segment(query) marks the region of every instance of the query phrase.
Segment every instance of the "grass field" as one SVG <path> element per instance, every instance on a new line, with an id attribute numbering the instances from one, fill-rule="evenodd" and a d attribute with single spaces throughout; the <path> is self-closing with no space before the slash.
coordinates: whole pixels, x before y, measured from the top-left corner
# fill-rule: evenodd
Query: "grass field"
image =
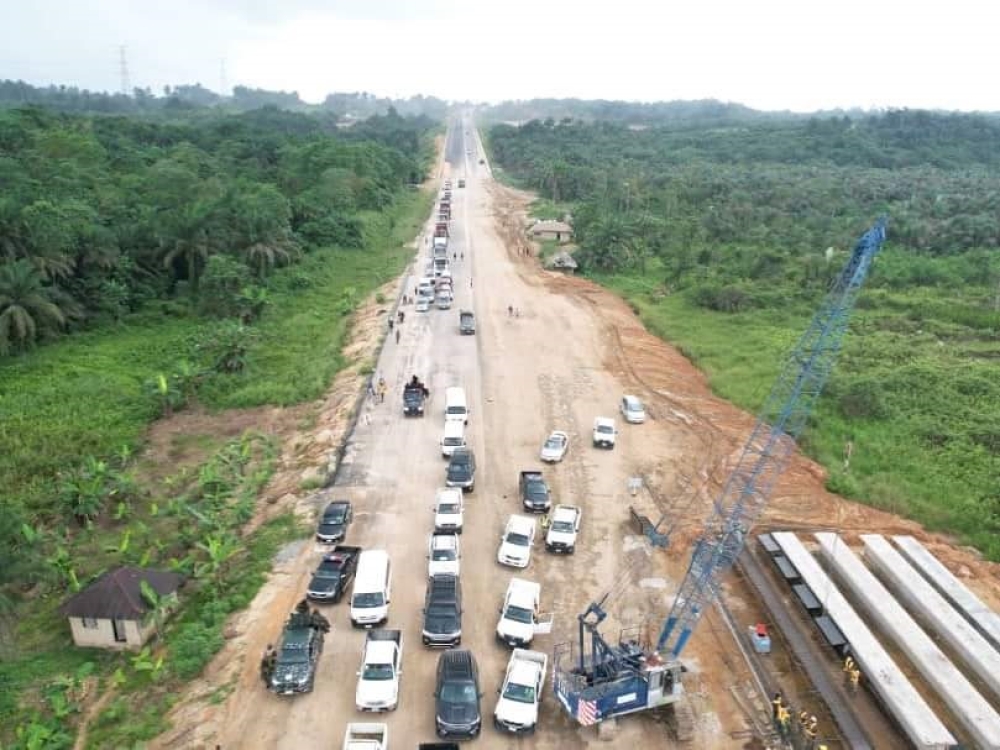
<path id="1" fill-rule="evenodd" d="M 855 500 L 916 519 L 931 529 L 950 533 L 981 550 L 989 559 L 1000 560 L 1000 385 L 995 363 L 1000 356 L 1000 343 L 990 331 L 961 325 L 963 303 L 942 291 L 910 290 L 902 293 L 873 288 L 863 291 L 837 366 L 799 444 L 830 471 L 828 488 Z M 764 308 L 740 313 L 717 313 L 694 305 L 684 292 L 665 296 L 657 292 L 660 276 L 653 267 L 649 274 L 594 277 L 634 304 L 650 331 L 675 345 L 707 374 L 714 392 L 753 413 L 760 408 L 785 359 L 808 323 L 813 310 L 800 303 L 787 309 Z M 854 445 L 849 471 L 842 470 L 845 442 Z"/>

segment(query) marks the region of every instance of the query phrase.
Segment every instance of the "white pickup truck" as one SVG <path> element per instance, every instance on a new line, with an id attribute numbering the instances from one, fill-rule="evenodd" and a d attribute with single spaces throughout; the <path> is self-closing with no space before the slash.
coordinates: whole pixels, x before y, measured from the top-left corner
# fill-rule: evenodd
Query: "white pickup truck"
<path id="1" fill-rule="evenodd" d="M 496 636 L 498 640 L 512 647 L 521 647 L 528 646 L 536 634 L 548 634 L 552 630 L 553 614 L 539 614 L 541 584 L 523 579 L 512 578 L 508 585 L 496 630 Z"/>
<path id="2" fill-rule="evenodd" d="M 401 630 L 372 630 L 367 634 L 363 654 L 361 668 L 357 673 L 359 679 L 356 690 L 356 706 L 359 711 L 372 711 L 377 712 L 394 710 L 398 707 L 399 683 L 402 667 Z"/>
<path id="3" fill-rule="evenodd" d="M 388 726 L 383 723 L 369 723 L 353 722 L 347 724 L 342 750 L 388 750 Z"/>
<path id="4" fill-rule="evenodd" d="M 574 552 L 582 514 L 581 509 L 576 506 L 559 504 L 555 506 L 551 514 L 550 523 L 545 539 L 545 547 L 547 551 L 554 553 L 572 554 Z"/>
<path id="5" fill-rule="evenodd" d="M 494 714 L 494 727 L 500 731 L 518 734 L 533 733 L 537 725 L 539 704 L 542 694 L 547 666 L 547 655 L 541 652 L 519 649 L 515 649 L 509 661 Z"/>

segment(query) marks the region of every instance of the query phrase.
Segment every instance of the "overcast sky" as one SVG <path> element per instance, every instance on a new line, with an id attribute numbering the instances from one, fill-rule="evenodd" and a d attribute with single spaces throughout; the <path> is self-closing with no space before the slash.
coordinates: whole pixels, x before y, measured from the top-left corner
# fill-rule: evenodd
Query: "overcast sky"
<path id="1" fill-rule="evenodd" d="M 716 98 L 760 108 L 803 111 L 839 107 L 915 107 L 1000 111 L 1000 40 L 1000 2 L 993 0 L 396 0 L 0 0 L 0 78 L 22 79 L 34 84 L 63 83 L 98 90 L 120 89 L 119 46 L 126 45 L 130 83 L 160 92 L 165 84 L 198 82 L 218 92 L 224 84 L 296 91 L 313 103 L 334 91 L 368 91 L 383 96 L 404 97 L 420 93 L 448 99 L 483 101 L 555 97 L 655 100 Z"/>

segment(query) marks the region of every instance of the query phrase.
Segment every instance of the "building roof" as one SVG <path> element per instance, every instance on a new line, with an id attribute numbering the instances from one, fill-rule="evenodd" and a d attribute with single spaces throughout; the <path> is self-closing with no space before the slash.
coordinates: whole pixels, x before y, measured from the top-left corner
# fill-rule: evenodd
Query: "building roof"
<path id="1" fill-rule="evenodd" d="M 572 233 L 572 227 L 568 224 L 564 222 L 555 220 L 539 220 L 531 228 L 532 233 L 550 232 L 563 233 Z"/>
<path id="2" fill-rule="evenodd" d="M 141 581 L 145 581 L 159 596 L 166 596 L 176 591 L 183 582 L 183 577 L 176 573 L 133 567 L 121 567 L 105 573 L 90 585 L 65 602 L 60 608 L 61 614 L 71 617 L 82 617 L 100 619 L 119 619 L 134 620 L 139 619 L 151 609 L 141 594 Z"/>

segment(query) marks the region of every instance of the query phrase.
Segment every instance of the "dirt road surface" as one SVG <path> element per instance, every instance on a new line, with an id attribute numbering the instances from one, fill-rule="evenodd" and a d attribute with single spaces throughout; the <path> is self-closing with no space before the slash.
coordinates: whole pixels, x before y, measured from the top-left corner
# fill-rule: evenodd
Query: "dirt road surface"
<path id="1" fill-rule="evenodd" d="M 420 631 L 434 490 L 443 485 L 445 464 L 439 451 L 446 386 L 463 385 L 470 400 L 469 442 L 480 460 L 475 490 L 467 499 L 461 575 L 465 594 L 463 644 L 479 659 L 485 725 L 476 747 L 601 747 L 594 730 L 579 728 L 558 706 L 547 681 L 538 732 L 517 741 L 493 730 L 490 717 L 510 650 L 494 642 L 497 609 L 513 574 L 542 583 L 543 609 L 556 612 L 553 635 L 537 637 L 534 647 L 550 654 L 554 643 L 575 639 L 576 614 L 619 582 L 602 632 L 613 641 L 620 626 L 642 623 L 654 638 L 686 567 L 689 544 L 706 509 L 705 495 L 673 508 L 681 524 L 667 553 L 651 550 L 627 523 L 630 502 L 656 518 L 667 497 L 684 497 L 688 482 L 715 489 L 751 427 L 753 418 L 712 396 L 703 377 L 680 354 L 645 331 L 624 302 L 585 281 L 541 272 L 536 258 L 520 254 L 526 197 L 494 184 L 474 130 L 456 125 L 450 131 L 443 174 L 453 179 L 452 251 L 465 255 L 453 263 L 456 297 L 452 310 L 417 313 L 408 305 L 400 342 L 387 341 L 376 367 L 390 385 L 384 404 L 367 403 L 352 435 L 334 487 L 311 503 L 317 508 L 328 497 L 351 499 L 357 513 L 347 543 L 388 550 L 393 562 L 393 590 L 388 627 L 403 629 L 404 663 L 399 710 L 376 718 L 355 712 L 354 693 L 364 634 L 350 627 L 346 602 L 323 609 L 332 622 L 313 693 L 288 699 L 265 692 L 258 677 L 258 658 L 265 644 L 277 640 L 284 619 L 302 595 L 321 552 L 311 541 L 288 548 L 221 654 L 171 714 L 174 729 L 150 745 L 159 748 L 339 748 L 347 722 L 375 720 L 389 723 L 391 748 L 410 748 L 434 738 L 433 685 L 438 653 L 421 646 Z M 498 542 L 506 517 L 518 512 L 517 473 L 540 465 L 537 454 L 548 431 L 559 428 L 571 434 L 566 460 L 544 471 L 557 501 L 583 506 L 583 526 L 575 556 L 553 557 L 537 544 L 528 570 L 516 572 L 496 564 Z M 749 677 L 726 630 L 711 612 L 686 651 L 687 686 L 696 714 L 696 749 L 747 747 L 746 720 L 728 691 Z M 913 533 L 928 539 L 913 523 L 839 499 L 822 490 L 822 469 L 798 455 L 777 490 L 766 524 Z M 595 415 L 617 417 L 618 399 L 628 391 L 646 400 L 651 419 L 644 425 L 619 424 L 618 446 L 612 451 L 593 450 L 588 439 Z M 647 715 L 619 721 L 614 747 L 668 747 L 666 726 Z M 402 417 L 401 386 L 414 373 L 426 382 L 433 394 L 425 418 Z M 741 583 L 731 579 L 725 587 L 732 609 L 749 624 L 759 615 Z M 458 309 L 474 309 L 479 327 L 474 337 L 458 334 Z M 972 578 L 986 579 L 996 571 L 963 552 L 962 559 Z M 632 498 L 625 488 L 630 477 L 641 476 L 647 488 Z M 418 275 L 430 253 L 421 237 L 415 269 Z M 414 293 L 414 278 L 404 280 L 405 293 Z M 466 176 L 467 188 L 457 189 L 459 176 Z M 508 304 L 521 314 L 508 316 Z"/>

